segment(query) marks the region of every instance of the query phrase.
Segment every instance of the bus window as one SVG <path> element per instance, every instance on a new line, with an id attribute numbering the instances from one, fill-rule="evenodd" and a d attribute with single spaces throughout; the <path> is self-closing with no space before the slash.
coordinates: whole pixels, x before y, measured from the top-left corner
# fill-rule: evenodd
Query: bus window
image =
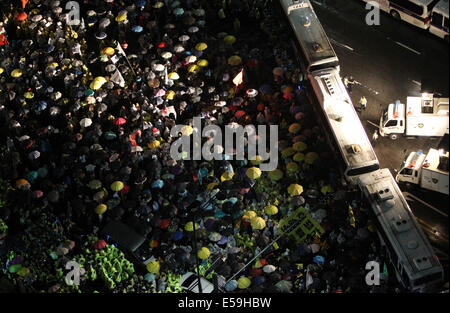
<path id="1" fill-rule="evenodd" d="M 420 16 L 422 16 L 424 13 L 424 7 L 416 4 L 408 0 L 392 0 L 389 2 L 391 2 L 400 6 Z"/>
<path id="2" fill-rule="evenodd" d="M 412 175 L 413 171 L 411 168 L 405 168 L 399 173 L 403 175 L 408 175 L 408 176 Z"/>
<path id="3" fill-rule="evenodd" d="M 397 120 L 389 120 L 385 125 L 385 127 L 390 127 L 397 126 Z"/>
<path id="4" fill-rule="evenodd" d="M 403 120 L 400 120 L 400 125 L 402 128 L 403 124 Z"/>
<path id="5" fill-rule="evenodd" d="M 414 176 L 417 177 L 418 177 L 418 171 L 414 171 Z"/>
<path id="6" fill-rule="evenodd" d="M 444 28 L 448 29 L 449 28 L 448 24 L 449 26 L 449 18 L 445 17 L 447 18 L 444 18 L 444 25 L 443 23 Z"/>
<path id="7" fill-rule="evenodd" d="M 440 14 L 436 12 L 434 12 L 432 16 L 431 24 L 432 23 L 434 25 L 441 27 L 442 25 L 443 20 L 443 16 Z"/>

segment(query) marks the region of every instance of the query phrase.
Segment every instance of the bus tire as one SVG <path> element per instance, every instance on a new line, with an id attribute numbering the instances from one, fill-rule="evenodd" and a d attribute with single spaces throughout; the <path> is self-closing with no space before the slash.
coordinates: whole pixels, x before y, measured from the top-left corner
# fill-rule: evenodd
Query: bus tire
<path id="1" fill-rule="evenodd" d="M 398 135 L 396 134 L 390 134 L 389 137 L 391 140 L 396 140 L 398 137 Z"/>
<path id="2" fill-rule="evenodd" d="M 390 15 L 396 19 L 400 20 L 401 18 L 400 19 L 400 14 L 396 11 L 395 10 L 391 10 L 390 13 Z"/>

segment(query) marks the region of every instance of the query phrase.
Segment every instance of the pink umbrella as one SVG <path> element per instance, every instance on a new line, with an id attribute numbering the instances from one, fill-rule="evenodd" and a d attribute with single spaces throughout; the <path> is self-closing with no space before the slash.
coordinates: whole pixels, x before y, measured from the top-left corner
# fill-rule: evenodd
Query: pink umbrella
<path id="1" fill-rule="evenodd" d="M 117 118 L 116 118 L 114 122 L 114 124 L 118 126 L 122 125 L 126 123 L 126 119 L 125 119 L 121 117 Z"/>
<path id="2" fill-rule="evenodd" d="M 106 243 L 104 240 L 99 240 L 95 242 L 93 246 L 95 249 L 100 250 L 106 247 L 107 244 Z"/>
<path id="3" fill-rule="evenodd" d="M 43 196 L 43 192 L 40 190 L 37 190 L 33 191 L 33 197 L 36 198 L 41 198 Z"/>
<path id="4" fill-rule="evenodd" d="M 157 97 L 161 97 L 165 95 L 165 93 L 166 93 L 164 89 L 159 89 L 156 94 L 155 96 Z"/>

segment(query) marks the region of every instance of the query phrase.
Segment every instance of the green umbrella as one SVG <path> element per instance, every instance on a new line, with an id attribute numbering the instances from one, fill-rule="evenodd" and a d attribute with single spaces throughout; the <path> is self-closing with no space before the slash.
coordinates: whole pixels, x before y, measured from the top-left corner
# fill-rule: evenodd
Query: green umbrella
<path id="1" fill-rule="evenodd" d="M 96 190 L 97 189 L 101 188 L 102 186 L 102 182 L 100 180 L 94 179 L 96 180 L 91 180 L 88 185 L 90 189 Z"/>

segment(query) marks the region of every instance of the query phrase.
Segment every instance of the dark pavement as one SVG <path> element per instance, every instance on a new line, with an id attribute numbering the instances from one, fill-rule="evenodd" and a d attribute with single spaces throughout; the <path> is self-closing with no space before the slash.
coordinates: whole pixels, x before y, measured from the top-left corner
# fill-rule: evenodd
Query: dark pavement
<path id="1" fill-rule="evenodd" d="M 341 77 L 352 76 L 356 82 L 350 95 L 370 140 L 377 127 L 382 111 L 391 103 L 398 99 L 406 103 L 406 96 L 420 96 L 422 79 L 427 79 L 435 92 L 441 92 L 444 96 L 448 96 L 449 84 L 449 45 L 439 38 L 405 22 L 396 20 L 381 11 L 380 26 L 367 26 L 364 19 L 368 12 L 365 8 L 366 3 L 360 0 L 311 0 L 315 10 L 340 59 Z M 400 186 L 408 202 L 420 225 L 429 238 L 441 262 L 448 268 L 448 231 L 449 227 L 448 212 L 448 196 L 416 188 L 406 189 Z M 374 148 L 382 168 L 389 168 L 394 176 L 409 153 L 421 149 L 425 152 L 430 148 L 438 146 L 439 139 L 425 137 L 409 139 L 403 136 L 394 141 L 380 136 Z M 359 98 L 364 95 L 368 101 L 367 110 L 359 111 Z"/>

